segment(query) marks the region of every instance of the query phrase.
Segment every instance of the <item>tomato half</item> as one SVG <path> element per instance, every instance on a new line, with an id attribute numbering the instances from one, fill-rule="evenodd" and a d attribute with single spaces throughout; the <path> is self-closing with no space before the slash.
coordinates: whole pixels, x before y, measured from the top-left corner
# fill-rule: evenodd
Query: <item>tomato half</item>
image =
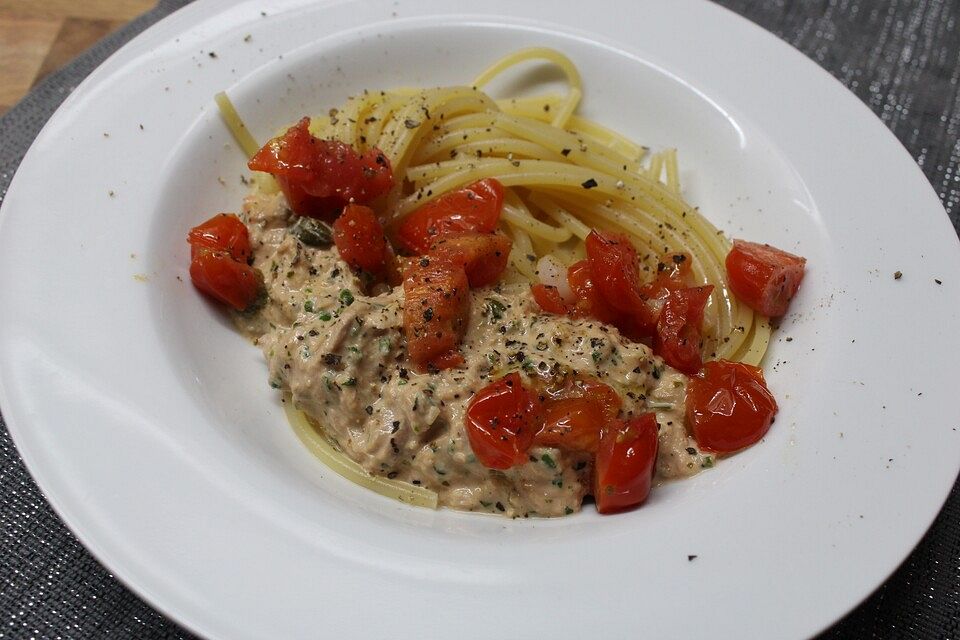
<path id="1" fill-rule="evenodd" d="M 476 392 L 468 406 L 466 416 L 467 435 L 472 451 L 484 466 L 494 469 L 506 469 L 527 461 L 527 453 L 534 439 L 537 409 L 536 396 L 525 387 L 519 373 L 512 373 Z"/>
<path id="2" fill-rule="evenodd" d="M 300 215 L 325 216 L 350 202 L 366 204 L 389 191 L 393 185 L 392 169 L 386 156 L 375 147 L 361 154 L 343 142 L 316 138 L 309 131 L 310 118 L 305 117 L 281 135 L 271 140 L 255 154 L 248 164 L 249 169 L 269 173 L 275 177 L 283 190 L 292 209 Z"/>
<path id="3" fill-rule="evenodd" d="M 762 370 L 746 364 L 720 360 L 705 363 L 701 374 L 690 379 L 686 399 L 686 421 L 701 449 L 724 453 L 734 452 L 757 442 L 766 434 L 778 409 L 776 401 L 766 385 Z"/>
<path id="4" fill-rule="evenodd" d="M 543 311 L 550 313 L 562 315 L 568 313 L 569 309 L 556 287 L 542 284 L 531 285 L 531 292 L 535 301 Z"/>
<path id="5" fill-rule="evenodd" d="M 701 328 L 704 311 L 714 287 L 706 286 L 679 289 L 671 292 L 667 297 L 657 323 L 657 334 L 653 349 L 667 364 L 689 375 L 697 373 L 702 366 L 701 349 Z"/>
<path id="6" fill-rule="evenodd" d="M 644 306 L 640 293 L 639 264 L 635 248 L 627 237 L 621 234 L 610 234 L 594 229 L 587 237 L 585 243 L 590 269 L 594 284 L 608 304 L 622 313 L 635 314 Z"/>
<path id="7" fill-rule="evenodd" d="M 568 282 L 577 299 L 573 311 L 574 317 L 591 317 L 608 324 L 614 324 L 620 319 L 621 314 L 609 304 L 594 283 L 590 263 L 585 259 L 570 266 L 567 274 Z"/>
<path id="8" fill-rule="evenodd" d="M 599 442 L 601 428 L 605 423 L 605 416 L 598 402 L 588 398 L 565 398 L 545 402 L 541 408 L 542 425 L 536 435 L 534 442 L 539 445 L 574 451 L 596 452 Z"/>
<path id="9" fill-rule="evenodd" d="M 246 264 L 233 259 L 227 251 L 214 251 L 204 248 L 195 249 L 189 270 L 192 282 L 197 289 L 219 301 L 227 304 L 237 310 L 246 310 L 256 305 L 264 293 L 263 276 L 255 269 Z"/>
<path id="10" fill-rule="evenodd" d="M 431 367 L 439 369 L 459 364 L 463 361 L 456 357 L 469 309 L 469 283 L 463 266 L 438 257 L 424 256 L 408 263 L 404 278 L 403 328 L 410 357 L 421 368 Z"/>
<path id="11" fill-rule="evenodd" d="M 498 281 L 507 264 L 512 242 L 506 235 L 498 232 L 492 233 L 470 233 L 441 239 L 432 245 L 429 255 L 435 255 L 445 257 L 456 263 L 463 265 L 471 287 L 482 287 L 491 285 Z"/>
<path id="12" fill-rule="evenodd" d="M 726 268 L 730 288 L 738 299 L 754 310 L 767 317 L 779 317 L 786 313 L 790 301 L 798 290 L 804 275 L 806 259 L 789 253 L 768 245 L 739 240 L 734 240 L 733 246 L 726 259 Z"/>
<path id="13" fill-rule="evenodd" d="M 220 213 L 190 230 L 187 240 L 192 248 L 192 253 L 196 253 L 200 249 L 208 249 L 214 251 L 225 251 L 235 260 L 246 263 L 252 254 L 248 231 L 242 221 L 234 214 Z"/>
<path id="14" fill-rule="evenodd" d="M 403 219 L 397 230 L 397 238 L 402 248 L 412 254 L 420 255 L 427 252 L 438 239 L 457 235 L 467 232 L 490 233 L 496 230 L 503 205 L 504 191 L 502 184 L 494 178 L 487 178 L 469 185 L 461 189 L 444 194 L 418 208 Z"/>
<path id="15" fill-rule="evenodd" d="M 594 470 L 595 478 L 594 496 L 598 512 L 606 514 L 635 506 L 645 501 L 651 491 L 658 449 L 658 429 L 654 413 L 646 413 L 626 421 L 618 420 L 612 421 L 601 433 Z"/>
<path id="16" fill-rule="evenodd" d="M 375 275 L 383 272 L 390 255 L 382 227 L 373 210 L 363 205 L 349 204 L 344 208 L 343 213 L 333 222 L 333 232 L 334 242 L 342 259 L 352 267 Z"/>

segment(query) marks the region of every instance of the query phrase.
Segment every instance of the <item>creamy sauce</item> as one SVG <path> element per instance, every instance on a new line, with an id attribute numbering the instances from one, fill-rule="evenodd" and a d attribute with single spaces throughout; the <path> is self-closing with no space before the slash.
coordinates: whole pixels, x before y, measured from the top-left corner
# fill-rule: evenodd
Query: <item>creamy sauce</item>
<path id="1" fill-rule="evenodd" d="M 590 487 L 592 456 L 549 448 L 532 448 L 528 462 L 505 471 L 490 470 L 477 461 L 470 448 L 463 420 L 467 405 L 473 393 L 510 372 L 519 371 L 526 381 L 537 378 L 547 382 L 571 371 L 595 377 L 617 390 L 623 399 L 623 417 L 655 410 L 660 429 L 656 476 L 663 480 L 691 475 L 713 463 L 687 434 L 682 420 L 687 377 L 665 365 L 647 346 L 626 340 L 615 329 L 597 322 L 541 313 L 524 285 L 506 285 L 472 291 L 468 328 L 461 350 L 466 360 L 464 367 L 419 375 L 407 361 L 402 330 L 403 287 L 362 295 L 362 284 L 332 248 L 315 248 L 303 244 L 287 230 L 294 218 L 281 195 L 247 197 L 242 216 L 250 232 L 255 266 L 263 273 L 269 301 L 254 315 L 236 314 L 237 325 L 263 350 L 268 364 L 270 385 L 290 393 L 295 404 L 324 427 L 347 455 L 372 474 L 408 482 L 438 492 L 440 504 L 461 510 L 489 512 L 514 517 L 565 515 L 577 511 Z"/>

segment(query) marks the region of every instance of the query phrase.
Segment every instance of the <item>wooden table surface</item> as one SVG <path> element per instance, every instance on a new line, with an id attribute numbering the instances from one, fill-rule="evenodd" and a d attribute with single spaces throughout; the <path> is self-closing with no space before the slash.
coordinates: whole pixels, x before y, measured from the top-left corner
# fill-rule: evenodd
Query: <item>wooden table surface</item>
<path id="1" fill-rule="evenodd" d="M 58 69 L 101 38 L 154 6 L 156 0 L 0 0 L 0 116 L 30 90 L 34 84 L 48 74 Z"/>

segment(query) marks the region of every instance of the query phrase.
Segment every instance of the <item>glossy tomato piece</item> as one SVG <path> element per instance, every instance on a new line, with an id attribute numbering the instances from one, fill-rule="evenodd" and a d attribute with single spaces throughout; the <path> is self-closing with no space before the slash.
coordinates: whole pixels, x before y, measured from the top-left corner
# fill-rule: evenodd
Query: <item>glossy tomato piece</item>
<path id="1" fill-rule="evenodd" d="M 622 406 L 622 400 L 617 392 L 613 388 L 594 377 L 578 374 L 563 377 L 559 382 L 547 387 L 543 391 L 545 399 L 587 398 L 595 402 L 603 413 L 605 422 L 616 419 Z"/>
<path id="2" fill-rule="evenodd" d="M 733 246 L 726 259 L 726 268 L 730 289 L 742 302 L 762 315 L 769 317 L 779 317 L 786 313 L 790 301 L 796 293 L 803 279 L 806 259 L 789 253 L 768 245 L 739 240 L 734 240 Z"/>
<path id="3" fill-rule="evenodd" d="M 327 215 L 350 202 L 366 204 L 389 191 L 393 185 L 392 169 L 388 159 L 376 148 L 360 154 L 349 145 L 335 140 L 318 139 L 309 132 L 310 118 L 304 118 L 283 134 L 271 140 L 255 154 L 248 164 L 249 169 L 269 173 L 275 177 L 283 190 L 292 209 L 300 215 Z"/>
<path id="4" fill-rule="evenodd" d="M 208 249 L 214 251 L 225 251 L 235 260 L 246 263 L 252 254 L 248 231 L 242 221 L 234 214 L 220 213 L 190 230 L 187 239 L 194 253 L 201 249 Z"/>
<path id="5" fill-rule="evenodd" d="M 576 317 L 591 317 L 608 324 L 616 324 L 620 319 L 622 314 L 607 302 L 594 282 L 589 260 L 582 260 L 570 266 L 567 273 L 568 283 L 577 298 L 572 314 Z"/>
<path id="6" fill-rule="evenodd" d="M 654 345 L 654 351 L 663 358 L 667 364 L 689 375 L 697 373 L 702 366 L 701 349 L 701 328 L 704 311 L 714 287 L 706 286 L 679 289 L 671 292 L 666 299 L 657 324 L 657 333 Z"/>
<path id="7" fill-rule="evenodd" d="M 658 316 L 663 303 L 672 291 L 690 287 L 692 283 L 692 261 L 689 255 L 682 253 L 670 253 L 661 257 L 658 262 L 656 274 L 652 280 L 641 286 L 640 294 L 652 309 Z"/>
<path id="8" fill-rule="evenodd" d="M 536 429 L 538 408 L 535 394 L 525 387 L 519 374 L 514 372 L 478 391 L 471 400 L 467 408 L 466 423 L 468 438 L 472 451 L 480 462 L 488 468 L 504 470 L 527 461 L 527 452 L 532 444 Z"/>
<path id="9" fill-rule="evenodd" d="M 503 204 L 504 192 L 502 184 L 494 178 L 487 178 L 469 185 L 461 189 L 444 194 L 413 211 L 402 220 L 397 230 L 397 238 L 402 248 L 412 254 L 419 255 L 427 252 L 437 239 L 459 235 L 466 232 L 491 233 L 497 229 Z"/>
<path id="10" fill-rule="evenodd" d="M 778 409 L 776 401 L 766 385 L 762 370 L 746 364 L 720 360 L 705 363 L 700 374 L 690 379 L 686 399 L 686 422 L 701 448 L 720 453 L 734 452 L 755 443 L 766 434 Z"/>
<path id="11" fill-rule="evenodd" d="M 507 264 L 512 242 L 506 235 L 498 232 L 491 233 L 469 233 L 441 239 L 432 245 L 429 254 L 444 257 L 464 267 L 471 287 L 482 287 L 494 284 L 499 280 Z"/>
<path id="12" fill-rule="evenodd" d="M 589 398 L 563 398 L 544 402 L 541 411 L 542 425 L 535 438 L 535 445 L 554 447 L 572 451 L 596 452 L 599 442 L 601 429 L 607 420 L 599 403 Z"/>
<path id="13" fill-rule="evenodd" d="M 382 227 L 373 210 L 363 205 L 349 204 L 344 208 L 343 212 L 335 221 L 333 225 L 334 242 L 342 259 L 353 268 L 362 270 L 375 275 L 383 272 L 390 257 L 386 238 Z"/>
<path id="14" fill-rule="evenodd" d="M 213 251 L 203 248 L 195 250 L 190 267 L 190 276 L 195 287 L 204 293 L 240 311 L 251 309 L 257 305 L 265 294 L 262 275 L 255 269 L 246 264 L 233 259 L 227 251 Z"/>
<path id="15" fill-rule="evenodd" d="M 638 257 L 635 248 L 628 238 L 621 234 L 611 234 L 594 229 L 587 237 L 585 242 L 589 265 L 594 284 L 608 304 L 622 313 L 635 314 L 645 307 L 640 292 L 640 277 Z"/>
<path id="16" fill-rule="evenodd" d="M 469 309 L 469 283 L 463 266 L 438 257 L 424 256 L 408 262 L 404 277 L 403 328 L 407 343 L 407 350 L 411 358 L 421 369 L 430 368 L 440 369 L 459 364 L 456 357 L 461 339 L 466 327 L 466 320 Z"/>
<path id="17" fill-rule="evenodd" d="M 531 285 L 531 292 L 534 299 L 541 309 L 549 313 L 562 315 L 568 313 L 569 309 L 558 291 L 557 287 L 541 284 Z"/>
<path id="18" fill-rule="evenodd" d="M 594 495 L 598 512 L 605 514 L 633 507 L 645 501 L 651 490 L 658 450 L 658 427 L 654 413 L 646 413 L 626 421 L 614 420 L 602 430 L 595 464 L 595 480 Z"/>

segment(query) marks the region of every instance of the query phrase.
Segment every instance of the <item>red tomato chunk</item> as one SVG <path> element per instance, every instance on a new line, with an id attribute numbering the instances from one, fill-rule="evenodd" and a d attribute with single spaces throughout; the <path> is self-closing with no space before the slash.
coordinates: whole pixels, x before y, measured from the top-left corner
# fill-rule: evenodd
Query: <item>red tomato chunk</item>
<path id="1" fill-rule="evenodd" d="M 704 310 L 713 289 L 712 285 L 680 289 L 670 292 L 663 306 L 657 325 L 657 335 L 654 345 L 655 352 L 662 357 L 667 364 L 684 373 L 692 375 L 698 372 L 702 366 L 701 349 L 701 327 Z"/>
<path id="2" fill-rule="evenodd" d="M 501 233 L 469 233 L 462 235 L 441 239 L 432 246 L 429 254 L 443 257 L 464 267 L 470 286 L 475 288 L 491 285 L 498 281 L 506 266 L 512 242 L 508 237 Z"/>
<path id="3" fill-rule="evenodd" d="M 461 189 L 444 194 L 418 208 L 402 220 L 397 231 L 397 239 L 401 248 L 414 255 L 425 254 L 437 240 L 467 233 L 491 233 L 497 229 L 503 204 L 504 190 L 499 181 L 490 178 L 476 182 Z"/>
<path id="4" fill-rule="evenodd" d="M 466 417 L 468 439 L 472 450 L 480 462 L 488 468 L 504 470 L 527 461 L 527 452 L 534 438 L 537 412 L 536 396 L 525 387 L 519 374 L 512 373 L 478 391 L 468 406 Z"/>
<path id="5" fill-rule="evenodd" d="M 776 401 L 766 386 L 762 370 L 746 364 L 720 360 L 706 363 L 700 375 L 691 378 L 686 395 L 686 423 L 702 449 L 723 453 L 738 451 L 759 441 L 767 432 L 778 409 Z"/>
<path id="6" fill-rule="evenodd" d="M 602 431 L 596 460 L 594 496 L 599 513 L 611 513 L 639 505 L 645 501 L 651 490 L 658 450 L 658 428 L 654 413 L 646 413 L 627 421 L 615 420 Z"/>
<path id="7" fill-rule="evenodd" d="M 316 138 L 309 131 L 310 118 L 305 117 L 283 134 L 271 140 L 255 154 L 247 165 L 251 170 L 269 173 L 276 178 L 291 207 L 297 214 L 319 217 L 330 217 L 348 203 L 368 204 L 391 189 L 394 183 L 390 162 L 382 152 L 375 148 L 359 153 L 344 142 Z"/>
<path id="8" fill-rule="evenodd" d="M 334 242 L 342 259 L 354 269 L 359 269 L 378 276 L 384 271 L 391 256 L 383 230 L 373 210 L 366 206 L 351 204 L 346 206 L 343 212 L 335 221 L 333 225 Z"/>
<path id="9" fill-rule="evenodd" d="M 188 235 L 188 241 L 194 252 L 204 248 L 215 251 L 225 251 L 235 260 L 246 263 L 252 254 L 247 227 L 235 214 L 221 213 L 191 229 Z"/>
<path id="10" fill-rule="evenodd" d="M 730 289 L 742 302 L 762 315 L 769 317 L 778 317 L 785 314 L 791 300 L 797 292 L 804 275 L 806 259 L 789 253 L 768 245 L 739 240 L 734 240 L 733 247 L 726 257 L 726 268 Z"/>
<path id="11" fill-rule="evenodd" d="M 403 280 L 404 291 L 403 326 L 409 356 L 421 368 L 443 369 L 462 364 L 463 359 L 458 350 L 463 333 L 469 308 L 469 284 L 463 266 L 442 258 L 433 256 L 425 256 L 409 262 Z"/>

